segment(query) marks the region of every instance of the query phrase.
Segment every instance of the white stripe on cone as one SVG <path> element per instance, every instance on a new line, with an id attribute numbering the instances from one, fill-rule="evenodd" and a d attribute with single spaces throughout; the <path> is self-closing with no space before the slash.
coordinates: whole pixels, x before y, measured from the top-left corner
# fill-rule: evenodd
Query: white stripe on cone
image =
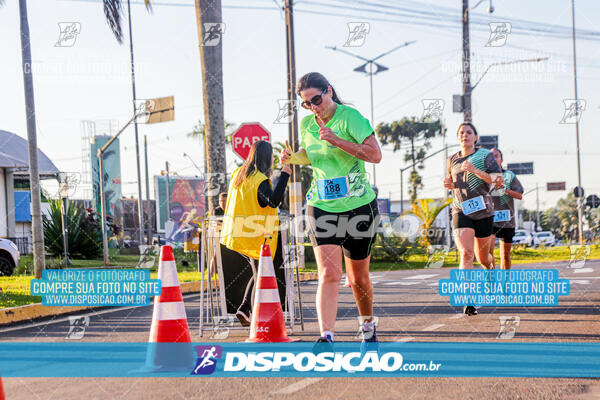
<path id="1" fill-rule="evenodd" d="M 280 303 L 279 294 L 278 289 L 259 289 L 257 293 L 257 298 L 256 302 L 259 303 Z"/>
<path id="2" fill-rule="evenodd" d="M 272 259 L 271 257 L 261 257 L 261 261 L 260 265 L 261 267 L 259 273 L 259 277 L 273 277 L 275 276 L 273 264 Z"/>
<path id="3" fill-rule="evenodd" d="M 157 321 L 168 320 L 178 320 L 183 319 L 187 320 L 184 304 L 183 302 L 167 302 L 161 303 L 159 302 L 154 304 L 154 311 L 153 320 Z"/>
<path id="4" fill-rule="evenodd" d="M 158 279 L 161 279 L 161 287 L 171 287 L 180 286 L 179 284 L 177 272 L 176 265 L 175 261 L 160 261 L 160 265 L 158 275 Z"/>

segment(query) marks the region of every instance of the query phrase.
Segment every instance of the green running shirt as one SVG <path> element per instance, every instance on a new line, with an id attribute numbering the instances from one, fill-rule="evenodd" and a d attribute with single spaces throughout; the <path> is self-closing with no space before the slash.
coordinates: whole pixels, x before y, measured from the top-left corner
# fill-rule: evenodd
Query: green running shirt
<path id="1" fill-rule="evenodd" d="M 318 132 L 320 128 L 315 119 L 315 115 L 311 114 L 303 118 L 300 125 L 301 139 L 301 147 L 305 149 L 313 169 L 313 180 L 306 196 L 308 205 L 313 206 L 328 212 L 344 212 L 352 210 L 369 203 L 375 198 L 375 193 L 371 187 L 365 169 L 363 161 L 320 139 Z M 341 104 L 337 104 L 336 110 L 332 118 L 325 126 L 331 129 L 340 138 L 350 142 L 362 144 L 367 137 L 374 133 L 368 120 L 364 117 L 354 108 Z M 326 200 L 320 200 L 317 185 L 318 180 L 337 178 L 338 177 L 348 177 L 348 197 Z"/>

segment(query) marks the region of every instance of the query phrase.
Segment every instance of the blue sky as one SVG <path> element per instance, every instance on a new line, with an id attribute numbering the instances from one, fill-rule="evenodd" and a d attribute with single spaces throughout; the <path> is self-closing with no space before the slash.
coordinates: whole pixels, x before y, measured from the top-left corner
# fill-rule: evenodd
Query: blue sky
<path id="1" fill-rule="evenodd" d="M 444 119 L 448 127 L 448 143 L 456 144 L 455 131 L 463 115 L 452 113 L 451 95 L 461 93 L 460 70 L 461 25 L 454 20 L 452 29 L 409 24 L 382 9 L 383 14 L 369 14 L 351 9 L 367 7 L 363 1 L 297 1 L 295 20 L 297 75 L 316 70 L 327 76 L 342 98 L 370 118 L 369 78 L 352 71 L 361 61 L 324 47 L 343 45 L 348 35 L 347 22 L 368 21 L 371 29 L 363 46 L 349 50 L 369 58 L 407 41 L 418 41 L 379 60 L 390 69 L 374 77 L 375 123 L 396 121 L 405 116 L 422 116 L 422 99 L 444 99 Z M 81 171 L 81 120 L 116 120 L 123 123 L 130 118 L 131 104 L 128 44 L 119 45 L 106 24 L 100 1 L 62 0 L 28 0 L 29 9 L 39 145 L 62 171 Z M 518 34 L 519 22 L 515 22 L 504 47 L 485 47 L 490 32 L 472 29 L 473 82 L 493 62 L 550 56 L 547 62 L 536 64 L 516 64 L 492 69 L 473 93 L 473 119 L 481 135 L 499 134 L 500 146 L 508 162 L 534 161 L 536 174 L 520 178 L 526 190 L 550 181 L 567 181 L 567 189 L 576 185 L 575 125 L 559 124 L 564 112 L 563 99 L 573 98 L 572 48 L 570 39 Z M 197 171 L 183 153 L 188 153 L 201 165 L 201 145 L 185 136 L 203 115 L 199 51 L 193 0 L 155 0 L 154 13 L 148 14 L 142 5 L 132 4 L 138 99 L 175 95 L 176 121 L 140 127 L 140 133 L 148 135 L 150 175 L 158 174 L 167 160 L 180 175 L 196 175 Z M 286 97 L 285 29 L 283 19 L 275 4 L 281 0 L 223 0 L 225 119 L 234 123 L 258 121 L 270 130 L 276 142 L 287 138 L 287 126 L 274 123 L 278 112 L 278 100 Z M 581 40 L 577 42 L 579 95 L 587 104 L 580 123 L 583 185 L 587 193 L 600 193 L 600 179 L 596 173 L 600 154 L 598 134 L 593 130 L 600 123 L 598 94 L 600 87 L 599 41 Z M 1 53 L 0 76 L 0 128 L 26 137 L 17 0 L 8 0 L 0 12 Z M 562 0 L 535 1 L 495 0 L 495 13 L 489 16 L 484 3 L 473 12 L 477 18 L 491 22 L 526 20 L 571 27 L 570 1 Z M 377 181 L 381 197 L 399 198 L 399 170 L 404 164 L 402 155 L 384 147 L 384 160 L 377 167 Z M 133 128 L 122 134 L 123 193 L 129 195 L 136 194 Z M 440 155 L 429 160 L 423 173 L 425 185 L 422 197 L 441 197 L 444 160 Z M 600 18 L 600 5 L 593 0 L 577 1 L 576 20 L 578 29 L 595 29 Z M 74 47 L 54 47 L 59 35 L 58 22 L 79 22 L 82 28 Z M 455 9 L 458 18 L 461 1 L 426 0 L 421 7 L 430 7 L 433 14 L 447 6 Z M 551 207 L 565 193 L 540 191 L 541 208 Z M 413 8 L 415 1 L 368 1 L 395 7 Z M 535 194 L 525 195 L 524 207 L 535 208 Z M 227 153 L 228 169 L 233 169 L 235 156 Z M 434 140 L 431 152 L 442 147 L 441 139 Z M 260 9 L 234 8 L 240 6 L 256 6 Z"/>

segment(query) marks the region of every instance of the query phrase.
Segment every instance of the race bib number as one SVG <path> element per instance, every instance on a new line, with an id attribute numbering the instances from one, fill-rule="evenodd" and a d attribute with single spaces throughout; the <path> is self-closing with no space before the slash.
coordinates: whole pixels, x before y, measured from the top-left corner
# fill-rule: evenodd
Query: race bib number
<path id="1" fill-rule="evenodd" d="M 511 216 L 510 215 L 510 210 L 499 210 L 494 212 L 494 222 L 505 222 L 510 221 Z"/>
<path id="2" fill-rule="evenodd" d="M 461 207 L 464 215 L 469 215 L 475 212 L 480 211 L 486 209 L 485 204 L 482 196 L 479 196 L 474 198 L 465 201 L 461 203 Z"/>
<path id="3" fill-rule="evenodd" d="M 317 186 L 319 198 L 321 200 L 333 200 L 348 197 L 348 178 L 344 176 L 330 179 L 322 179 L 317 181 Z"/>

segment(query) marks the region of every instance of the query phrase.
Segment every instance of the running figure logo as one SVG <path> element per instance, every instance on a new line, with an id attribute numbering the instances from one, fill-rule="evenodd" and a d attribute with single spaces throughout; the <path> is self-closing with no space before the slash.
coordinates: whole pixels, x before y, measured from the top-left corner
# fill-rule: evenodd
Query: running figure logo
<path id="1" fill-rule="evenodd" d="M 517 328 L 520 324 L 520 316 L 499 316 L 500 326 L 500 330 L 498 334 L 497 339 L 501 339 L 508 340 L 514 338 Z"/>
<path id="2" fill-rule="evenodd" d="M 288 124 L 291 122 L 295 112 L 297 111 L 297 100 L 292 101 L 285 99 L 279 99 L 278 102 L 279 109 L 278 114 L 273 124 Z"/>
<path id="3" fill-rule="evenodd" d="M 442 117 L 445 103 L 443 99 L 422 99 L 423 109 L 422 122 L 426 122 L 428 123 L 435 122 L 439 121 Z"/>
<path id="4" fill-rule="evenodd" d="M 69 331 L 64 339 L 76 339 L 74 340 L 82 339 L 84 336 L 86 327 L 88 327 L 90 319 L 89 316 L 81 316 L 83 317 L 75 316 L 69 316 L 69 322 L 70 326 Z"/>
<path id="5" fill-rule="evenodd" d="M 344 45 L 344 47 L 358 47 L 362 46 L 365 42 L 367 34 L 370 32 L 370 23 L 366 22 L 348 22 L 349 35 L 347 40 Z"/>
<path id="6" fill-rule="evenodd" d="M 565 110 L 564 114 L 562 118 L 559 122 L 561 124 L 573 124 L 580 121 L 581 116 L 586 107 L 586 101 L 582 99 L 574 100 L 576 99 L 564 99 Z"/>
<path id="7" fill-rule="evenodd" d="M 569 245 L 570 253 L 570 259 L 567 268 L 573 269 L 584 268 L 587 258 L 591 255 L 591 249 L 589 245 Z"/>
<path id="8" fill-rule="evenodd" d="M 202 42 L 202 46 L 216 46 L 220 44 L 223 35 L 225 30 L 225 23 L 204 23 L 204 33 Z"/>
<path id="9" fill-rule="evenodd" d="M 81 24 L 78 22 L 61 22 L 63 23 L 58 23 L 60 32 L 58 40 L 54 46 L 57 47 L 72 47 L 75 43 L 77 37 L 81 31 Z"/>
<path id="10" fill-rule="evenodd" d="M 208 375 L 214 373 L 215 369 L 216 369 L 217 359 L 220 359 L 222 355 L 222 346 L 214 346 L 194 346 L 198 356 L 197 362 L 195 367 L 191 374 L 194 375 Z"/>
<path id="11" fill-rule="evenodd" d="M 444 245 L 430 245 L 429 250 L 430 255 L 428 259 L 427 263 L 424 268 L 430 269 L 433 268 L 442 268 L 444 264 L 445 260 L 448 255 L 449 251 L 448 247 Z"/>
<path id="12" fill-rule="evenodd" d="M 505 45 L 509 34 L 511 33 L 512 28 L 512 24 L 508 22 L 489 22 L 490 30 L 490 37 L 486 43 L 485 47 L 501 47 Z"/>

